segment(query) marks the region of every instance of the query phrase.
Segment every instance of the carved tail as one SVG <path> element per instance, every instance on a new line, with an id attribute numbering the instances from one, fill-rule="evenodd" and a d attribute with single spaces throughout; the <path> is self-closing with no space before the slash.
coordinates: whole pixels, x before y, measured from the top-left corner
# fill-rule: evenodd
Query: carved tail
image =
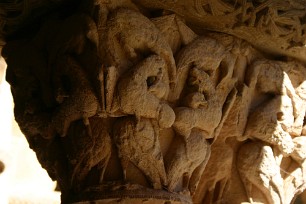
<path id="1" fill-rule="evenodd" d="M 166 171 L 167 169 L 168 186 L 168 190 L 170 191 L 174 191 L 181 177 L 182 178 L 184 174 L 185 172 L 186 174 L 186 166 L 188 172 L 188 164 L 189 166 L 187 155 L 185 142 L 182 142 L 177 146 L 176 151 L 172 158 L 173 158 L 170 162 L 169 166 L 167 166 Z"/>
<path id="2" fill-rule="evenodd" d="M 180 168 L 181 164 L 183 161 L 178 157 L 177 156 L 171 164 L 168 171 L 167 170 L 168 184 L 168 190 L 173 192 L 174 190 L 175 192 L 175 187 L 176 187 L 178 183 L 180 178 L 182 177 L 185 172 L 182 170 L 185 168 Z"/>

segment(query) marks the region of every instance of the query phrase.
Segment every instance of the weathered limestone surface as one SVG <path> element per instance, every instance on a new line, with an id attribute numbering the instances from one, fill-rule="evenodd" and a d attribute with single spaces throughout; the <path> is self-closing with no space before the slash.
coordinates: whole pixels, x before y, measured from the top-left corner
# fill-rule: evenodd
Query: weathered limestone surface
<path id="1" fill-rule="evenodd" d="M 6 42 L 2 54 L 8 64 L 6 80 L 10 83 L 15 104 L 15 118 L 42 166 L 53 180 L 57 180 L 62 191 L 62 203 L 267 203 L 290 204 L 306 187 L 306 80 L 306 60 L 305 35 L 306 2 L 295 0 L 235 1 L 227 0 L 161 1 L 95 0 L 74 2 L 74 6 L 67 11 L 68 5 L 54 2 L 35 4 L 39 9 L 54 8 L 57 4 L 63 6 L 45 15 L 29 29 L 26 25 L 32 18 L 25 14 L 24 19 L 3 18 L 2 34 Z M 33 1 L 22 1 L 32 8 Z M 5 12 L 9 4 L 0 5 Z"/>

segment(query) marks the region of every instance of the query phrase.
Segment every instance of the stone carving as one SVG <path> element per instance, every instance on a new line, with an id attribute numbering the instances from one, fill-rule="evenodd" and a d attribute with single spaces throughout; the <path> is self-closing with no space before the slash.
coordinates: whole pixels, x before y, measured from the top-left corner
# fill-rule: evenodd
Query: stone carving
<path id="1" fill-rule="evenodd" d="M 11 34 L 15 32 L 26 24 L 28 24 L 28 21 L 31 21 L 37 17 L 37 14 L 40 13 L 40 15 L 47 13 L 50 9 L 58 7 L 62 3 L 69 1 L 70 0 L 60 0 L 42 1 L 38 2 L 34 0 L 25 0 L 17 2 L 13 1 L 5 1 L 0 3 L 0 12 L 1 16 L 0 25 L 0 37 L 1 35 L 0 45 L 3 46 L 5 42 L 3 38 L 8 34 Z"/>
<path id="2" fill-rule="evenodd" d="M 241 178 L 245 186 L 250 202 L 287 203 L 291 202 L 294 195 L 288 188 L 291 182 L 287 177 L 281 174 L 287 166 L 284 167 L 283 160 L 295 159 L 296 152 L 299 148 L 296 142 L 303 140 L 301 136 L 303 124 L 303 119 L 305 116 L 305 98 L 298 96 L 304 94 L 301 92 L 303 85 L 302 80 L 295 77 L 299 72 L 302 73 L 298 68 L 298 64 L 291 63 L 287 64 L 280 62 L 262 61 L 258 61 L 254 65 L 255 69 L 260 69 L 257 80 L 257 88 L 258 92 L 266 94 L 272 94 L 268 100 L 264 102 L 249 115 L 248 123 L 246 127 L 245 136 L 249 138 L 258 139 L 271 145 L 269 146 L 263 143 L 253 142 L 243 145 L 240 149 L 237 160 L 237 168 Z M 290 80 L 290 77 L 301 82 L 295 82 L 296 91 L 293 85 L 294 82 Z M 295 190 L 300 189 L 296 185 Z M 279 82 L 280 77 L 284 80 Z M 297 161 L 302 162 L 298 158 Z M 256 151 L 258 155 L 254 154 Z"/>
<path id="3" fill-rule="evenodd" d="M 245 186 L 250 202 L 287 203 L 291 202 L 297 192 L 301 193 L 305 188 L 303 181 L 305 177 L 305 172 L 303 164 L 304 160 L 303 156 L 305 149 L 301 150 L 305 144 L 305 136 L 301 136 L 293 139 L 296 147 L 294 151 L 291 155 L 291 157 L 286 158 L 282 158 L 282 155 L 277 154 L 278 151 L 265 144 L 258 142 L 245 143 L 240 149 L 238 155 L 238 164 L 237 166 L 242 180 Z M 281 162 L 286 163 L 287 166 L 291 161 L 292 164 L 285 170 L 283 169 L 285 165 L 280 163 Z M 257 151 L 257 155 L 253 153 Z M 297 165 L 294 161 L 298 163 Z"/>
<path id="4" fill-rule="evenodd" d="M 220 44 L 210 38 L 200 38 L 187 45 L 179 54 L 178 65 L 178 82 L 177 89 L 181 92 L 182 88 L 181 84 L 185 82 L 191 88 L 190 92 L 183 99 L 188 107 L 179 107 L 175 109 L 176 117 L 173 127 L 176 132 L 183 140 L 180 144 L 176 144 L 176 149 L 172 160 L 167 168 L 167 172 L 169 179 L 169 190 L 174 190 L 180 178 L 184 174 L 185 190 L 188 186 L 192 193 L 194 193 L 200 177 L 204 169 L 210 154 L 210 143 L 205 140 L 213 138 L 218 134 L 216 130 L 222 127 L 222 116 L 227 115 L 222 112 L 225 101 L 230 92 L 233 88 L 236 80 L 232 78 L 234 62 L 226 62 L 226 55 L 225 48 Z M 233 95 L 229 98 L 233 99 Z M 210 115 L 210 117 L 205 116 Z"/>
<path id="5" fill-rule="evenodd" d="M 152 55 L 142 61 L 133 69 L 122 78 L 118 83 L 118 108 L 125 114 L 132 114 L 137 117 L 156 118 L 158 121 L 160 128 L 165 128 L 169 127 L 173 124 L 175 116 L 173 111 L 171 107 L 167 104 L 162 102 L 161 99 L 166 99 L 169 92 L 169 80 L 167 72 L 167 66 L 164 60 L 160 57 L 156 55 Z M 131 93 L 130 90 L 135 90 Z"/>
<path id="6" fill-rule="evenodd" d="M 81 122 L 76 123 L 73 127 L 68 134 L 68 138 L 65 138 L 63 142 L 64 143 L 68 160 L 72 167 L 71 178 L 71 186 L 77 191 L 78 191 L 85 186 L 86 177 L 93 168 L 96 168 L 100 175 L 97 177 L 98 183 L 102 183 L 104 179 L 104 174 L 109 161 L 111 156 L 111 138 L 108 131 L 105 127 L 101 126 L 101 124 L 105 125 L 104 119 L 97 118 L 93 118 L 88 121 L 91 127 L 91 135 L 89 135 L 87 130 Z"/>
<path id="7" fill-rule="evenodd" d="M 285 184 L 284 189 L 287 190 L 288 188 L 288 191 L 286 191 L 286 200 L 287 202 L 291 202 L 291 200 L 295 198 L 297 193 L 299 194 L 303 192 L 306 188 L 304 183 L 305 177 L 305 138 L 304 133 L 302 136 L 294 138 L 293 140 L 295 145 L 295 149 L 291 155 L 288 160 L 292 161 L 293 159 L 298 165 L 290 168 L 290 175 L 288 175 L 285 179 Z"/>
<path id="8" fill-rule="evenodd" d="M 118 150 L 118 155 L 121 160 L 121 164 L 123 169 L 124 179 L 126 181 L 126 170 L 130 161 L 132 163 L 136 166 L 146 175 L 148 179 L 151 183 L 154 189 L 162 189 L 162 186 L 167 186 L 167 179 L 164 166 L 162 154 L 160 149 L 159 136 L 159 130 L 157 122 L 152 119 L 148 119 L 142 118 L 138 122 L 136 118 L 123 118 L 115 127 L 115 132 L 114 134 L 116 143 Z"/>
<path id="9" fill-rule="evenodd" d="M 108 63 L 117 68 L 119 76 L 129 67 L 145 57 L 143 55 L 156 54 L 163 58 L 168 67 L 168 73 L 169 80 L 173 83 L 175 79 L 175 74 L 176 68 L 171 48 L 154 24 L 147 18 L 139 13 L 128 9 L 118 9 L 113 12 L 107 22 L 107 31 L 105 45 L 110 51 L 106 53 L 108 61 Z"/>
<path id="10" fill-rule="evenodd" d="M 50 105 L 50 99 L 52 96 L 51 87 L 44 83 L 50 81 L 46 72 L 47 66 L 42 55 L 39 51 L 32 47 L 30 43 L 22 42 L 13 42 L 4 48 L 2 55 L 6 57 L 9 69 L 7 69 L 6 80 L 10 83 L 13 96 L 17 100 L 21 99 L 20 103 L 15 103 L 15 119 L 21 123 L 20 128 L 27 136 L 31 136 L 40 135 L 47 138 L 52 137 L 53 128 L 51 126 L 51 114 L 43 111 Z M 27 58 L 24 54 L 30 48 L 31 50 Z M 13 59 L 16 57 L 20 59 L 18 62 Z"/>
<path id="11" fill-rule="evenodd" d="M 98 111 L 99 105 L 97 97 L 95 95 L 90 83 L 86 77 L 86 73 L 82 69 L 72 58 L 63 59 L 58 59 L 56 74 L 56 78 L 58 81 L 62 80 L 62 83 L 57 90 L 64 90 L 65 95 L 58 93 L 55 97 L 58 101 L 60 98 L 60 105 L 55 111 L 52 123 L 55 127 L 58 133 L 62 136 L 66 136 L 69 127 L 72 122 L 83 118 L 84 123 L 87 127 L 89 136 L 92 136 L 91 130 L 88 118 L 94 116 Z"/>
<path id="12" fill-rule="evenodd" d="M 240 149 L 238 155 L 238 162 L 237 167 L 239 171 L 241 179 L 245 186 L 248 198 L 250 203 L 255 202 L 280 203 L 284 203 L 283 195 L 284 197 L 283 180 L 280 173 L 280 167 L 275 159 L 273 151 L 271 147 L 256 142 L 253 142 L 242 145 Z M 263 192 L 263 195 L 258 195 L 258 191 Z"/>
<path id="13" fill-rule="evenodd" d="M 229 112 L 224 114 L 222 125 L 219 126 L 223 127 L 218 131 L 218 137 L 215 137 L 211 146 L 211 155 L 207 164 L 205 170 L 200 179 L 199 184 L 193 197 L 194 203 L 213 203 L 225 201 L 224 198 L 227 192 L 230 181 L 233 176 L 231 173 L 233 167 L 235 155 L 235 142 L 240 139 L 239 135 L 241 135 L 244 131 L 247 121 L 249 105 L 256 81 L 252 79 L 248 80 L 245 79 L 248 64 L 257 57 L 257 53 L 249 45 L 242 41 L 226 35 L 214 34 L 209 35 L 225 46 L 230 53 L 236 57 L 233 74 L 237 79 L 236 86 L 235 86 L 237 93 L 235 93 L 235 97 L 229 97 L 226 103 L 229 107 Z M 228 198 L 228 202 L 236 203 Z M 237 188 L 236 186 L 232 188 Z"/>
<path id="14" fill-rule="evenodd" d="M 306 97 L 305 66 L 296 59 L 305 60 L 303 43 L 305 43 L 304 4 L 300 1 L 288 0 L 280 2 L 272 0 L 258 1 L 205 0 L 185 1 L 132 1 L 126 0 L 118 1 L 83 1 L 68 12 L 56 11 L 42 19 L 33 30 L 25 28 L 26 36 L 10 35 L 18 26 L 12 23 L 12 27 L 4 29 L 8 38 L 2 54 L 8 63 L 7 80 L 11 85 L 15 106 L 15 117 L 40 162 L 53 180 L 57 180 L 62 193 L 62 203 L 96 202 L 159 203 L 240 203 L 244 202 L 289 203 L 306 188 L 305 179 Z M 292 56 L 297 59 L 286 58 L 280 55 Z M 253 46 L 247 42 L 254 39 Z M 265 53 L 258 50 L 265 49 Z"/>
<path id="15" fill-rule="evenodd" d="M 189 75 L 188 83 L 195 88 L 187 97 L 186 101 L 190 107 L 180 107 L 176 109 L 176 119 L 174 125 L 175 130 L 181 135 L 188 138 L 192 129 L 194 128 L 198 128 L 204 131 L 207 138 L 214 137 L 213 133 L 221 121 L 222 113 L 222 108 L 227 96 L 233 88 L 236 80 L 232 78 L 235 59 L 226 59 L 227 57 L 223 47 L 215 42 L 215 45 L 213 39 L 206 38 L 202 39 L 196 40 L 183 50 L 178 61 L 178 73 L 179 83 L 186 81 L 185 77 Z M 209 119 L 205 115 L 212 115 Z"/>
<path id="16" fill-rule="evenodd" d="M 170 46 L 173 53 L 175 54 L 179 50 L 182 45 L 186 45 L 193 41 L 197 36 L 189 27 L 185 25 L 183 21 L 176 15 L 174 14 L 170 14 L 172 15 L 168 15 L 155 18 L 151 19 L 152 21 L 160 31 L 161 33 L 167 41 Z"/>
<path id="17" fill-rule="evenodd" d="M 172 156 L 172 160 L 167 166 L 167 174 L 169 181 L 168 190 L 173 191 L 177 191 L 177 186 L 181 179 L 183 179 L 183 191 L 187 194 L 190 190 L 193 194 L 198 182 L 200 177 L 205 167 L 210 155 L 210 143 L 206 140 L 205 135 L 201 130 L 195 129 L 190 134 L 189 138 L 180 138 L 182 141 L 178 141 L 176 145 L 172 145 L 175 147 L 175 151 Z"/>
<path id="18" fill-rule="evenodd" d="M 178 1 L 146 0 L 137 0 L 136 2 L 146 7 L 160 9 L 169 10 L 184 17 L 187 21 L 194 25 L 199 29 L 208 30 L 226 33 L 236 36 L 249 42 L 260 49 L 274 53 L 283 55 L 287 55 L 298 58 L 305 61 L 306 57 L 302 52 L 305 48 L 301 45 L 305 43 L 305 25 L 303 19 L 305 16 L 305 0 L 286 0 L 281 2 L 276 0 L 251 1 L 243 0 L 236 1 L 232 0 L 217 0 L 215 1 L 201 0 L 186 1 L 182 0 Z"/>

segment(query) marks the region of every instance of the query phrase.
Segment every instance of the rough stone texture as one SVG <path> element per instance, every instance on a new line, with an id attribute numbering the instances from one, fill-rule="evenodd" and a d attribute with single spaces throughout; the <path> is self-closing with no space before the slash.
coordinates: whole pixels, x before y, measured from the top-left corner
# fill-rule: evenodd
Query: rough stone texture
<path id="1" fill-rule="evenodd" d="M 62 194 L 62 203 L 238 203 L 291 203 L 305 188 L 306 131 L 305 118 L 306 109 L 305 28 L 305 1 L 277 1 L 273 0 L 259 1 L 157 1 L 139 1 L 131 2 L 127 0 L 109 1 L 84 1 L 67 13 L 59 10 L 43 18 L 28 35 L 16 36 L 9 33 L 2 53 L 8 64 L 6 80 L 10 82 L 15 104 L 15 118 L 41 164 L 48 172 L 51 178 L 58 181 Z M 17 29 L 12 23 L 12 30 Z"/>

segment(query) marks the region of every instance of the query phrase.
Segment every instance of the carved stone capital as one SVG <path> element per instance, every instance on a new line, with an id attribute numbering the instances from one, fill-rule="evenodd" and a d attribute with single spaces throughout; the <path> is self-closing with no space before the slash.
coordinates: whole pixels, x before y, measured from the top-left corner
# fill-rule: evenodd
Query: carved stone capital
<path id="1" fill-rule="evenodd" d="M 304 26 L 305 6 L 297 1 L 235 1 L 191 1 L 194 5 L 187 1 L 137 1 L 131 2 L 127 0 L 103 1 L 82 1 L 66 13 L 59 9 L 50 14 L 24 36 L 9 35 L 2 53 L 8 65 L 6 80 L 10 83 L 15 104 L 15 118 L 42 166 L 53 180 L 57 180 L 62 193 L 62 203 L 110 203 L 114 202 L 131 203 L 239 203 L 244 202 L 289 203 L 305 189 L 306 129 L 305 123 L 306 103 L 306 85 L 305 52 L 295 52 L 295 50 L 305 50 L 305 31 Z M 281 58 L 282 54 L 296 58 Z"/>

